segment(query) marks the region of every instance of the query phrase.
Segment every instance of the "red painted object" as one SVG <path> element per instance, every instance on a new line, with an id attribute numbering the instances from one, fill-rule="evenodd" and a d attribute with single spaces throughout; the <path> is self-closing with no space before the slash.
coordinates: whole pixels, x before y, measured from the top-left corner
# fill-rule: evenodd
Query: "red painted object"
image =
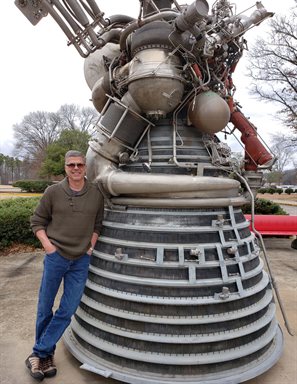
<path id="1" fill-rule="evenodd" d="M 263 235 L 284 235 L 282 236 L 291 235 L 297 235 L 297 216 L 275 215 L 254 215 L 254 226 L 257 231 Z M 251 215 L 247 214 L 246 213 L 245 217 L 249 222 L 251 219 Z M 250 224 L 250 229 L 252 232 L 252 228 Z"/>
<path id="2" fill-rule="evenodd" d="M 245 167 L 246 170 L 251 170 L 256 171 L 258 165 L 264 165 L 270 162 L 273 158 L 272 156 L 260 141 L 257 136 L 257 132 L 256 129 L 250 121 L 238 110 L 231 111 L 231 116 L 230 120 L 237 129 L 242 133 L 241 140 L 245 146 L 245 158 L 246 162 Z"/>

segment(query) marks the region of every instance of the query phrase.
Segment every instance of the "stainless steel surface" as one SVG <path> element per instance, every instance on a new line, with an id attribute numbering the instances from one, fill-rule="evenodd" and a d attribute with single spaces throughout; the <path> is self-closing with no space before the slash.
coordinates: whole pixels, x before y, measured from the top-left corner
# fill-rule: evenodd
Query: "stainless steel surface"
<path id="1" fill-rule="evenodd" d="M 163 174 L 129 173 L 129 183 L 127 183 L 127 173 L 119 171 L 113 171 L 104 176 L 100 180 L 105 189 L 114 196 L 122 195 L 150 197 L 169 197 L 175 193 L 182 198 L 187 193 L 197 193 L 196 197 L 236 197 L 238 194 L 239 181 L 228 179 L 220 179 L 215 177 L 197 176 L 175 175 L 175 176 Z"/>
<path id="2" fill-rule="evenodd" d="M 161 49 L 148 49 L 137 53 L 131 61 L 129 67 L 129 74 L 127 79 L 128 87 L 128 91 L 135 102 L 144 113 L 148 116 L 157 117 L 165 117 L 169 112 L 173 111 L 180 102 L 184 92 L 184 80 L 181 74 L 181 63 L 177 56 L 168 57 L 168 52 Z"/>
<path id="3" fill-rule="evenodd" d="M 191 103 L 188 110 L 188 115 L 191 122 L 197 129 L 201 131 L 206 133 L 213 134 L 222 131 L 228 123 L 230 119 L 230 110 L 227 103 L 224 99 L 213 92 L 204 92 L 195 97 Z"/>

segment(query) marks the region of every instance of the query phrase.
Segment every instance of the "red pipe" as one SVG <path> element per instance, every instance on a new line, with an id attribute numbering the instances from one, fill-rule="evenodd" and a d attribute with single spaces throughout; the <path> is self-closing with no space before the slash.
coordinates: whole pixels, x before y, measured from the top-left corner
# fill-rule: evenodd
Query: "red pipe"
<path id="1" fill-rule="evenodd" d="M 297 235 L 297 216 L 277 215 L 255 215 L 254 226 L 257 231 L 264 235 L 284 235 L 282 236 L 291 235 Z M 246 213 L 245 217 L 249 222 L 251 219 L 251 215 Z M 252 232 L 252 228 L 250 224 L 250 229 Z"/>
<path id="2" fill-rule="evenodd" d="M 192 66 L 193 69 L 195 73 L 198 77 L 198 78 L 202 79 L 202 74 L 199 67 L 197 63 L 194 63 Z"/>
<path id="3" fill-rule="evenodd" d="M 245 146 L 245 159 L 246 161 L 245 170 L 256 171 L 258 165 L 264 165 L 269 162 L 273 159 L 272 155 L 270 154 L 259 140 L 257 134 L 255 127 L 249 121 L 239 110 L 231 111 L 231 116 L 230 120 L 233 124 L 241 133 L 241 140 Z"/>

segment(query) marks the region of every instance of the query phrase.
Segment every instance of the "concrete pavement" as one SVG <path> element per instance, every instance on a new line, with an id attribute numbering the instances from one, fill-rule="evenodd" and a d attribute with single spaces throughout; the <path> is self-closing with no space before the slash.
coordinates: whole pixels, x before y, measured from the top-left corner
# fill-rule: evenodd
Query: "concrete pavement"
<path id="1" fill-rule="evenodd" d="M 35 314 L 37 295 L 42 270 L 43 252 L 38 251 L 31 253 L 18 253 L 0 257 L 0 337 L 0 384 L 32 384 L 37 382 L 29 374 L 25 366 L 24 361 L 30 352 L 33 343 Z M 272 269 L 275 275 L 291 327 L 297 334 L 297 251 L 290 247 L 291 239 L 280 239 L 272 238 L 265 241 Z M 279 321 L 285 337 L 285 347 L 283 355 L 277 364 L 267 372 L 256 378 L 247 382 L 249 384 L 292 384 L 297 383 L 297 348 L 296 337 L 289 336 L 284 326 L 280 313 L 278 313 Z M 60 341 L 57 348 L 56 357 L 58 372 L 56 378 L 46 379 L 42 383 L 49 384 L 116 384 L 120 382 L 111 379 L 107 379 L 79 368 L 81 364 L 67 351 L 62 341 Z"/>

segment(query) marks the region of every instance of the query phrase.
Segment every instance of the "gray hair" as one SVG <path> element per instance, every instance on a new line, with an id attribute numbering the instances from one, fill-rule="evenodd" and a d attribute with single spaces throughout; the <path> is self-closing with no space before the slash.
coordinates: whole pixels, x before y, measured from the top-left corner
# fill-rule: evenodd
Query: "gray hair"
<path id="1" fill-rule="evenodd" d="M 82 158 L 84 162 L 86 162 L 86 158 L 84 154 L 79 151 L 75 150 L 69 150 L 65 155 L 65 163 L 66 161 L 69 157 L 80 157 Z"/>

